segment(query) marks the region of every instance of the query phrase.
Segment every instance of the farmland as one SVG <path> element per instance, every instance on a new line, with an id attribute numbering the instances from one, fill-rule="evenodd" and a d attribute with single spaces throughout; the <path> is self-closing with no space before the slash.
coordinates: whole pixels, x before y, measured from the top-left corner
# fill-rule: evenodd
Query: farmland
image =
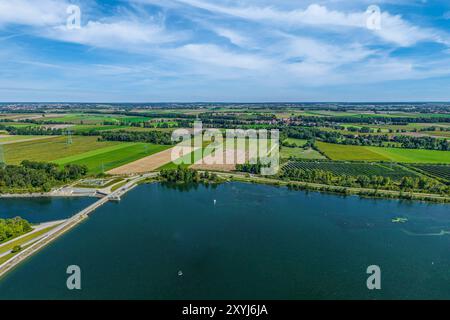
<path id="1" fill-rule="evenodd" d="M 321 170 L 330 172 L 338 176 L 348 175 L 353 176 L 363 175 L 368 176 L 379 176 L 388 177 L 394 180 L 400 180 L 404 177 L 417 177 L 418 174 L 400 165 L 395 164 L 373 163 L 362 162 L 350 163 L 330 161 L 290 161 L 283 166 L 283 170 L 288 170 L 299 169 L 307 171 L 316 170 Z"/>
<path id="2" fill-rule="evenodd" d="M 62 166 L 69 164 L 83 164 L 87 166 L 89 175 L 104 173 L 110 175 L 139 173 L 165 169 L 173 169 L 178 166 L 171 162 L 170 146 L 156 145 L 134 133 L 141 132 L 158 131 L 164 139 L 157 141 L 162 144 L 170 141 L 170 133 L 179 125 L 191 131 L 195 120 L 203 121 L 205 128 L 217 129 L 224 133 L 228 129 L 278 129 L 282 140 L 280 147 L 280 164 L 286 168 L 300 167 L 308 172 L 320 171 L 319 176 L 296 174 L 293 178 L 313 182 L 330 182 L 326 174 L 333 175 L 331 183 L 348 183 L 338 178 L 347 175 L 352 176 L 351 186 L 362 186 L 366 183 L 354 179 L 357 175 L 387 177 L 397 182 L 404 178 L 413 178 L 408 183 L 418 190 L 418 181 L 424 177 L 435 180 L 431 183 L 422 182 L 428 192 L 442 193 L 441 185 L 434 185 L 446 181 L 446 166 L 438 166 L 450 163 L 450 155 L 448 141 L 450 111 L 443 106 L 382 106 L 364 105 L 358 106 L 342 105 L 338 107 L 329 105 L 234 105 L 189 105 L 185 107 L 145 106 L 134 107 L 115 105 L 87 106 L 80 104 L 79 108 L 43 107 L 27 114 L 3 114 L 1 145 L 4 151 L 2 159 L 6 159 L 6 164 L 19 164 L 22 160 L 49 161 Z M 238 166 L 221 162 L 216 163 L 216 155 L 205 141 L 203 146 L 185 156 L 192 164 L 183 165 L 197 170 L 220 171 L 252 170 L 251 166 Z M 250 159 L 249 144 L 249 140 L 237 147 L 237 153 L 248 163 Z M 230 158 L 234 152 L 230 149 L 230 141 L 224 136 L 224 156 Z M 377 187 L 400 188 L 399 182 L 392 185 L 372 184 Z M 73 138 L 65 136 L 69 130 Z"/>
<path id="3" fill-rule="evenodd" d="M 412 167 L 421 171 L 428 175 L 441 179 L 449 184 L 450 180 L 450 165 L 438 165 L 420 164 L 416 164 L 411 166 Z"/>
<path id="4" fill-rule="evenodd" d="M 102 124 L 105 122 L 117 123 L 124 122 L 133 123 L 140 122 L 144 122 L 150 119 L 145 117 L 127 116 L 118 115 L 98 114 L 78 114 L 67 114 L 61 115 L 57 117 L 49 117 L 41 118 L 37 120 L 38 122 L 55 123 L 66 123 L 80 125 L 91 125 Z"/>
<path id="5" fill-rule="evenodd" d="M 97 137 L 89 137 L 73 136 L 72 144 L 68 144 L 66 137 L 57 136 L 46 139 L 9 144 L 4 146 L 4 155 L 7 164 L 18 164 L 22 161 L 27 160 L 48 162 L 67 157 L 94 150 L 96 150 L 118 144 L 117 142 L 99 142 Z"/>
<path id="6" fill-rule="evenodd" d="M 169 148 L 169 146 L 164 146 L 145 143 L 122 143 L 119 145 L 102 149 L 55 161 L 55 163 L 63 165 L 71 163 L 72 164 L 86 165 L 90 173 L 95 174 L 103 173 L 110 170 L 132 162 L 137 160 L 165 150 Z"/>
<path id="7" fill-rule="evenodd" d="M 280 155 L 282 159 L 288 159 L 292 157 L 300 159 L 326 159 L 324 156 L 315 150 L 310 148 L 306 149 L 301 148 L 297 147 L 292 148 L 290 147 L 281 147 Z"/>
<path id="8" fill-rule="evenodd" d="M 387 148 L 363 146 L 357 146 L 333 144 L 321 142 L 317 142 L 317 146 L 332 160 L 353 161 L 389 161 L 407 163 L 450 163 L 450 152 L 445 151 L 427 150 L 396 148 Z"/>
<path id="9" fill-rule="evenodd" d="M 298 147 L 303 147 L 308 141 L 304 139 L 287 138 L 284 142 L 285 143 L 286 143 L 297 146 Z"/>
<path id="10" fill-rule="evenodd" d="M 36 140 L 51 138 L 48 136 L 11 136 L 7 135 L 9 136 L 0 136 L 0 143 L 1 145 L 8 144 L 16 143 L 25 141 Z"/>
<path id="11" fill-rule="evenodd" d="M 390 159 L 375 152 L 371 151 L 366 147 L 356 146 L 351 146 L 317 142 L 319 149 L 323 152 L 332 160 L 336 160 L 367 161 L 389 161 Z"/>

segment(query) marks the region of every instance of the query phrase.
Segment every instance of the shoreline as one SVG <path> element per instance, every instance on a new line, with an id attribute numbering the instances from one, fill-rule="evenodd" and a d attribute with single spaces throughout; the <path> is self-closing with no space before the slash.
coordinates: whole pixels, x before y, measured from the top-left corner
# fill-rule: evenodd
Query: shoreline
<path id="1" fill-rule="evenodd" d="M 95 198 L 98 196 L 87 194 L 62 194 L 42 193 L 28 193 L 26 194 L 0 194 L 0 199 L 23 198 L 77 198 L 88 197 Z"/>
<path id="2" fill-rule="evenodd" d="M 215 173 L 220 177 L 234 181 L 252 183 L 256 183 L 277 186 L 294 187 L 293 190 L 305 190 L 317 192 L 351 196 L 354 195 L 363 198 L 380 199 L 401 200 L 405 200 L 432 203 L 450 204 L 450 197 L 436 194 L 429 194 L 413 192 L 402 192 L 402 191 L 361 188 L 357 188 L 337 186 L 290 180 L 291 181 L 286 181 L 256 176 L 247 176 L 244 174 L 209 171 Z"/>
<path id="3" fill-rule="evenodd" d="M 227 180 L 252 183 L 258 183 L 268 185 L 293 187 L 294 190 L 305 190 L 343 195 L 355 195 L 364 198 L 405 200 L 438 203 L 450 203 L 450 196 L 435 194 L 430 194 L 415 192 L 402 191 L 365 188 L 359 188 L 339 186 L 329 185 L 317 183 L 289 180 L 288 181 L 253 175 L 248 176 L 244 173 L 209 170 L 197 170 L 200 172 L 209 172 L 214 173 Z M 36 198 L 81 198 L 85 197 L 96 198 L 102 198 L 94 192 L 79 193 L 57 192 L 61 189 L 45 193 L 4 194 L 0 194 L 0 199 L 11 199 L 15 198 L 19 199 Z M 154 177 L 160 172 L 150 172 L 142 175 L 142 177 Z M 139 179 L 141 180 L 138 184 L 146 179 Z"/>
<path id="4" fill-rule="evenodd" d="M 450 197 L 427 194 L 408 193 L 408 198 L 401 198 L 401 193 L 397 191 L 367 189 L 349 188 L 309 183 L 305 182 L 285 181 L 257 176 L 249 176 L 244 174 L 209 171 L 216 174 L 225 181 L 263 184 L 266 185 L 290 187 L 297 186 L 299 191 L 309 190 L 314 192 L 329 193 L 340 195 L 357 196 L 364 198 L 421 201 L 432 202 L 445 204 L 450 203 Z M 120 201 L 120 197 L 132 190 L 139 185 L 143 183 L 154 183 L 158 181 L 146 181 L 147 179 L 156 177 L 158 173 L 150 173 L 138 176 L 108 195 L 107 195 L 71 217 L 63 221 L 57 226 L 41 237 L 31 245 L 0 265 L 0 279 L 11 270 L 29 257 L 36 253 L 47 245 L 75 227 L 86 219 L 98 208 L 111 201 Z M 62 195 L 47 193 L 41 194 L 34 194 L 33 198 L 44 197 L 65 197 Z M 26 194 L 19 197 L 25 198 L 31 194 Z M 18 196 L 10 195 L 9 197 L 13 198 Z M 413 198 L 409 198 L 412 194 Z"/>

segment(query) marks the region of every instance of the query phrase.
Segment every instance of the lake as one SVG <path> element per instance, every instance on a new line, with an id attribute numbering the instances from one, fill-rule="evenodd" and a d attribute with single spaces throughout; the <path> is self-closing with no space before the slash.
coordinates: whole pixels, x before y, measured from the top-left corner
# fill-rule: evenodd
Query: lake
<path id="1" fill-rule="evenodd" d="M 6 219 L 19 216 L 34 224 L 44 222 L 66 219 L 70 217 L 96 201 L 96 198 L 60 197 L 48 198 L 4 198 L 0 199 L 0 218 Z"/>
<path id="2" fill-rule="evenodd" d="M 118 203 L 109 203 L 99 209 L 87 220 L 29 259 L 0 280 L 0 299 L 383 299 L 450 298 L 450 234 L 450 207 L 446 205 L 392 200 L 365 199 L 301 191 L 254 184 L 226 183 L 215 188 L 202 186 L 190 189 L 180 190 L 159 184 L 142 185 L 131 191 Z M 79 265 L 82 272 L 82 291 L 69 291 L 66 287 L 66 268 L 70 265 Z M 382 290 L 368 291 L 366 268 L 371 265 L 379 265 L 382 273 Z M 393 223 L 392 218 L 408 218 L 407 223 Z M 44 210 L 39 215 L 50 217 Z"/>

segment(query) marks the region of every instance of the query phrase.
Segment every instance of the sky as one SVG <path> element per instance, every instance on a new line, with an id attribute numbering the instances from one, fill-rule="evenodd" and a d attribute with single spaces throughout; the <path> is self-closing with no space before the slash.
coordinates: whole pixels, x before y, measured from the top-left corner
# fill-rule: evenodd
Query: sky
<path id="1" fill-rule="evenodd" d="M 329 102 L 450 101 L 450 0 L 327 0 L 109 0 L 0 0 L 0 101 L 7 102 Z"/>

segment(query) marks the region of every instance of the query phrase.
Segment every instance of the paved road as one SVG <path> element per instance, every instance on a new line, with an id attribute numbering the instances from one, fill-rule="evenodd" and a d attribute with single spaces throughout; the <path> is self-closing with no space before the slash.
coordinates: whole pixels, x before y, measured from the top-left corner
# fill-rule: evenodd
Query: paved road
<path id="1" fill-rule="evenodd" d="M 62 223 L 66 221 L 67 220 L 57 220 L 59 221 L 54 221 L 42 223 L 33 227 L 33 231 L 25 234 L 21 236 L 15 238 L 7 242 L 3 243 L 0 245 L 0 249 L 5 246 L 9 245 L 11 243 L 19 240 L 29 236 L 37 232 L 42 230 Z M 39 237 L 31 239 L 31 240 L 21 245 L 23 247 L 25 247 L 30 244 L 38 240 L 46 235 L 47 234 L 43 234 L 39 236 Z M 12 251 L 10 250 L 8 251 L 0 254 L 0 258 L 10 253 Z"/>

